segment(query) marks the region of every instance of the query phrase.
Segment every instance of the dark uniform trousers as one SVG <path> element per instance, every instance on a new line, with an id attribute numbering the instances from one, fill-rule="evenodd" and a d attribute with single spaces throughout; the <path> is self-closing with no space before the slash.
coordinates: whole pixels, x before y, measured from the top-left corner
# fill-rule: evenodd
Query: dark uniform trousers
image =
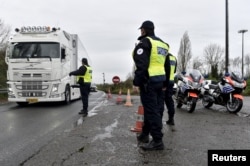
<path id="1" fill-rule="evenodd" d="M 165 92 L 165 100 L 166 106 L 168 110 L 168 116 L 170 120 L 173 119 L 175 113 L 174 102 L 174 101 L 172 97 L 173 93 L 173 90 L 174 82 L 170 82 L 167 87 L 167 88 Z"/>
<path id="2" fill-rule="evenodd" d="M 141 86 L 140 89 L 140 95 L 142 104 L 144 108 L 144 125 L 142 129 L 142 133 L 143 135 L 147 135 L 151 134 L 151 137 L 152 135 L 154 141 L 162 141 L 163 134 L 161 130 L 162 130 L 162 122 L 161 111 L 163 106 L 164 108 L 164 94 L 162 90 L 163 86 L 163 82 L 151 83 L 153 82 L 149 83 L 145 86 Z"/>
<path id="3" fill-rule="evenodd" d="M 88 101 L 90 90 L 90 88 L 91 84 L 89 83 L 82 83 L 84 84 L 80 84 L 80 89 L 81 97 L 83 105 L 83 111 L 87 111 L 88 109 Z"/>

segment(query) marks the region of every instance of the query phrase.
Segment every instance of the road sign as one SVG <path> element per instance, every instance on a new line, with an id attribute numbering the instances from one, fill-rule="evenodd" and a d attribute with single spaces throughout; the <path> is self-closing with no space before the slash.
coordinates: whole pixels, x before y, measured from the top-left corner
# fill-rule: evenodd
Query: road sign
<path id="1" fill-rule="evenodd" d="M 115 84 L 120 83 L 120 78 L 118 76 L 114 76 L 112 79 L 113 83 Z"/>

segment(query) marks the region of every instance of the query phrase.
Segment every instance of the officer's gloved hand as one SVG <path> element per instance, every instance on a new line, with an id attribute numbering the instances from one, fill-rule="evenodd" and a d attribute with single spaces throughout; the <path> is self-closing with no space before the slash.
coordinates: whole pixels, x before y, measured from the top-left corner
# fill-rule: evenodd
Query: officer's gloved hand
<path id="1" fill-rule="evenodd" d="M 70 71 L 69 76 L 71 76 L 72 75 Z"/>

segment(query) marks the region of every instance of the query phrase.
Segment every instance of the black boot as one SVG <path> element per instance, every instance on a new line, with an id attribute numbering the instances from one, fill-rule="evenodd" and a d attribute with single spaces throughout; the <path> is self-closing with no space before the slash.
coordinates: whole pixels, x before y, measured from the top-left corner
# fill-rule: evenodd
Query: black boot
<path id="1" fill-rule="evenodd" d="M 147 151 L 158 150 L 164 150 L 164 145 L 162 141 L 158 141 L 156 142 L 153 140 L 148 144 L 140 146 L 143 150 Z"/>
<path id="2" fill-rule="evenodd" d="M 175 125 L 174 120 L 175 119 L 168 119 L 170 120 L 166 121 L 166 124 L 169 125 Z"/>
<path id="3" fill-rule="evenodd" d="M 88 115 L 88 111 L 83 109 L 79 112 L 80 115 L 84 115 L 82 116 L 85 117 Z"/>
<path id="4" fill-rule="evenodd" d="M 137 141 L 140 143 L 148 143 L 149 141 L 149 135 L 146 135 L 141 133 L 138 137 L 137 135 Z"/>

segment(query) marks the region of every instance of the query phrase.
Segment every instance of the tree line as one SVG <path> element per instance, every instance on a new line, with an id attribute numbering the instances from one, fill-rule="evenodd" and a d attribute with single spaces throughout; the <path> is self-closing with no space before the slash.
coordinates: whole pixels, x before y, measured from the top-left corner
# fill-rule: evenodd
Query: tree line
<path id="1" fill-rule="evenodd" d="M 206 46 L 203 51 L 203 55 L 201 56 L 196 56 L 192 59 L 191 42 L 189 36 L 187 31 L 186 31 L 183 36 L 181 40 L 177 58 L 178 62 L 177 70 L 178 72 L 185 71 L 188 67 L 186 66 L 191 66 L 191 68 L 197 69 L 201 71 L 201 73 L 210 75 L 210 78 L 219 79 L 223 74 L 224 76 L 225 68 L 225 49 L 218 44 L 214 43 L 212 43 Z M 241 57 L 230 58 L 229 60 L 230 71 L 239 71 L 242 69 L 238 66 L 242 66 L 242 61 Z M 245 55 L 244 56 L 244 77 L 248 78 L 250 75 L 250 55 L 249 53 Z"/>
<path id="2" fill-rule="evenodd" d="M 6 80 L 7 63 L 6 65 L 5 61 L 5 53 L 7 45 L 7 42 L 9 38 L 11 30 L 11 27 L 9 25 L 5 24 L 3 20 L 1 18 L 0 20 L 0 72 L 1 70 L 0 75 L 0 89 L 6 88 L 7 84 L 6 83 L 7 78 Z"/>

